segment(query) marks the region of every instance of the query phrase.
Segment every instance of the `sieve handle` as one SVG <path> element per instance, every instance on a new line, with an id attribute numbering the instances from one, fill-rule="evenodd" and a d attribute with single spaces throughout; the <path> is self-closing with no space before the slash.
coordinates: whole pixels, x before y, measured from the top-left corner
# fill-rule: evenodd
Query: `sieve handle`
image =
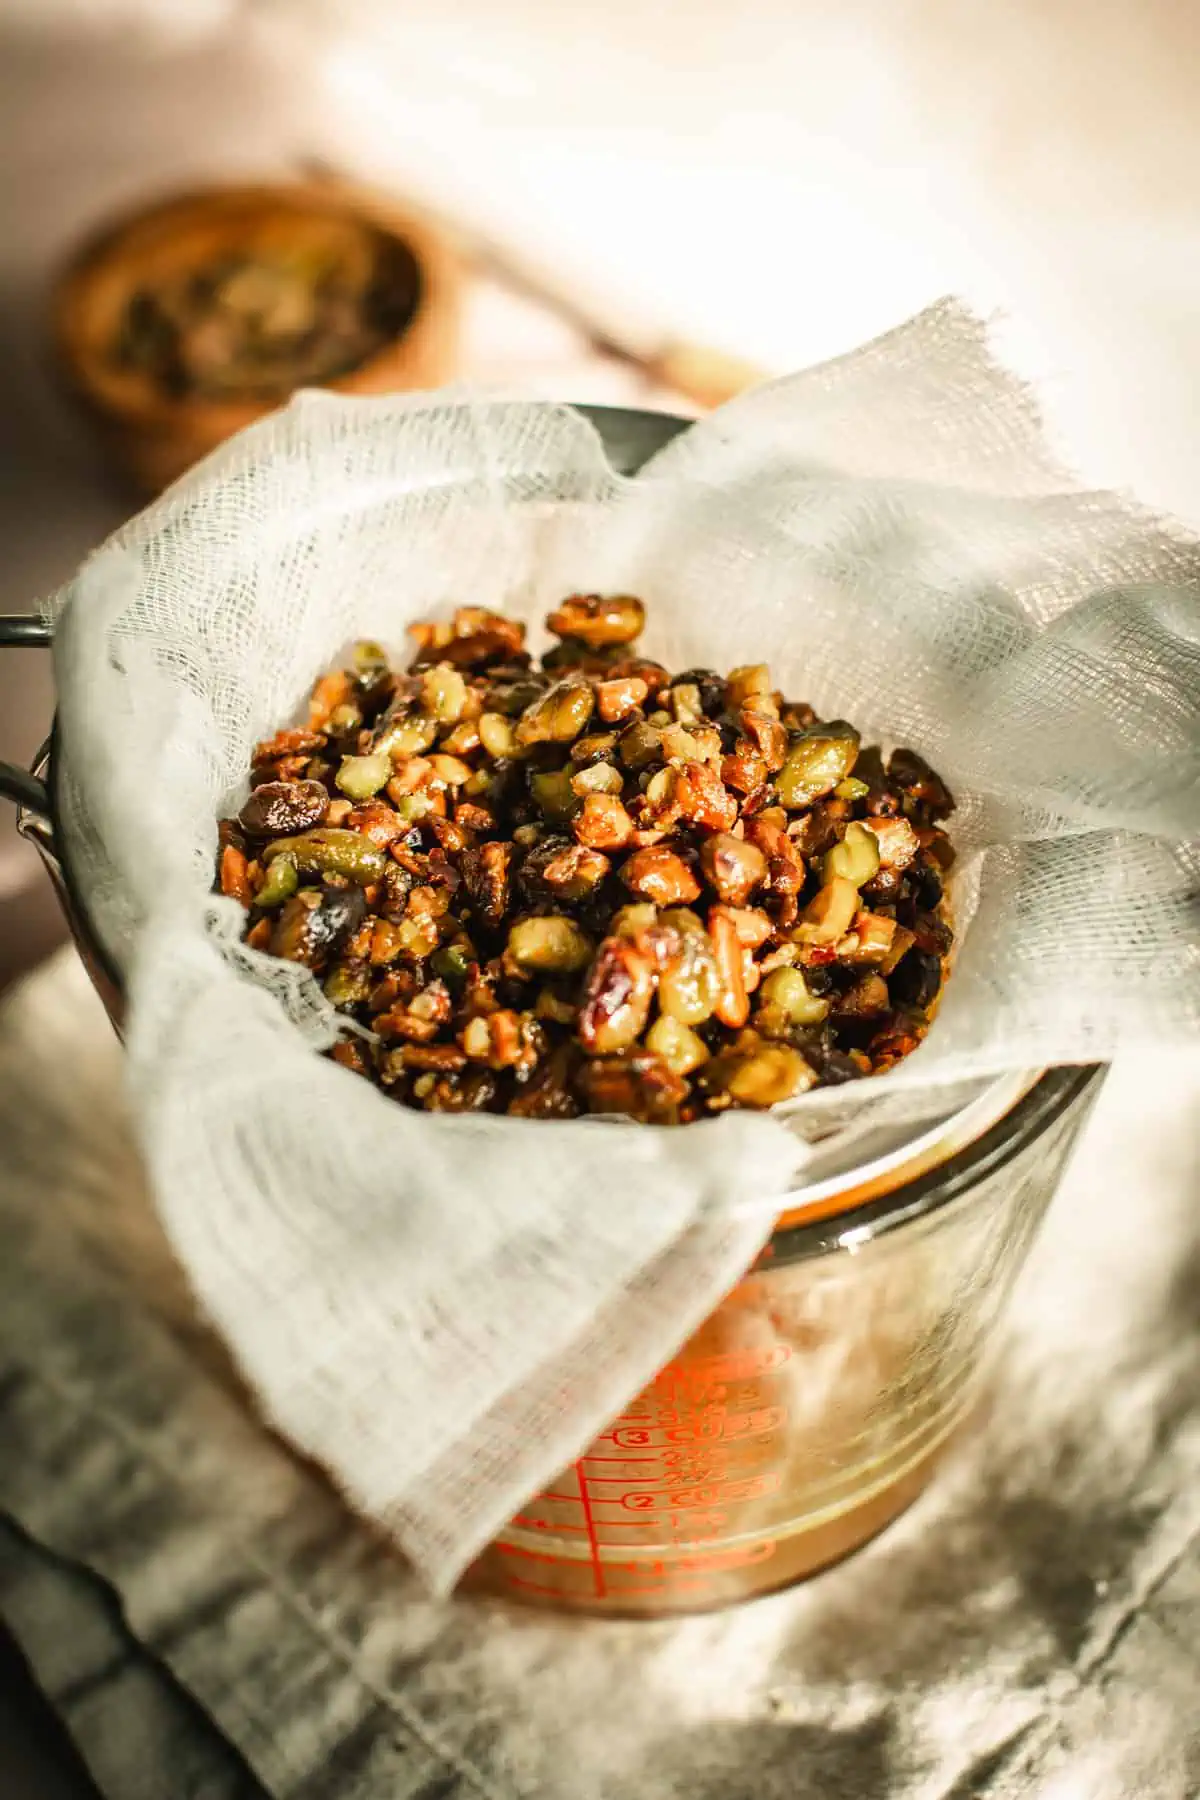
<path id="1" fill-rule="evenodd" d="M 23 823 L 26 829 L 33 828 L 36 835 L 48 834 L 51 827 L 51 806 L 48 792 L 44 783 L 29 771 L 0 760 L 0 794 L 15 802 L 28 817 Z M 0 650 L 12 648 L 49 648 L 52 641 L 52 627 L 37 615 L 12 616 L 3 614 L 0 618 Z"/>

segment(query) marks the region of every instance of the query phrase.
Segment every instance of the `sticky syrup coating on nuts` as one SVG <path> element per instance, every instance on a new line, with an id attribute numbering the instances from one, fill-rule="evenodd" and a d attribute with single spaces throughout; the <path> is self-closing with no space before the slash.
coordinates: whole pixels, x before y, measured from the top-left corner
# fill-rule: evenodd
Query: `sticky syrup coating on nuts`
<path id="1" fill-rule="evenodd" d="M 672 674 L 636 649 L 646 610 L 632 595 L 570 595 L 548 617 L 558 643 L 536 665 L 519 622 L 481 607 L 460 607 L 449 622 L 415 625 L 416 655 L 404 673 L 369 641 L 315 683 L 305 725 L 282 730 L 254 750 L 250 794 L 238 817 L 221 822 L 217 887 L 246 907 L 246 941 L 257 950 L 310 967 L 332 1005 L 367 1031 L 345 1034 L 330 1054 L 401 1102 L 430 1111 L 492 1111 L 539 1119 L 621 1113 L 649 1123 L 686 1123 L 731 1107 L 769 1108 L 816 1085 L 843 1083 L 893 1066 L 922 1040 L 944 983 L 952 941 L 942 886 L 954 852 L 941 824 L 955 804 L 944 782 L 913 750 L 863 747 L 853 725 L 781 696 L 764 664 Z"/>

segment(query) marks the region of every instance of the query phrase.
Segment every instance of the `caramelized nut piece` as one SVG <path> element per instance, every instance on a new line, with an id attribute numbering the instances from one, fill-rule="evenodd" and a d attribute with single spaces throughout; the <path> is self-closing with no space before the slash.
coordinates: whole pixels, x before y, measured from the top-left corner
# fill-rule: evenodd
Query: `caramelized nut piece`
<path id="1" fill-rule="evenodd" d="M 503 662 L 521 650 L 524 639 L 524 626 L 520 622 L 483 607 L 459 607 L 455 612 L 452 624 L 413 624 L 408 630 L 419 646 L 417 665 L 421 666 L 443 659 L 457 667 L 481 667 L 491 663 Z"/>
<path id="2" fill-rule="evenodd" d="M 597 709 L 602 720 L 609 723 L 619 722 L 640 706 L 647 698 L 649 690 L 645 681 L 636 675 L 599 682 L 596 687 Z"/>
<path id="3" fill-rule="evenodd" d="M 498 829 L 496 815 L 486 807 L 469 801 L 464 801 L 455 806 L 454 821 L 466 831 L 483 834 L 490 833 Z"/>
<path id="4" fill-rule="evenodd" d="M 702 1039 L 686 1025 L 664 1014 L 654 1022 L 646 1036 L 646 1046 L 676 1075 L 685 1076 L 708 1060 L 710 1053 Z"/>
<path id="5" fill-rule="evenodd" d="M 591 686 L 584 680 L 571 676 L 557 683 L 530 705 L 522 714 L 516 728 L 517 743 L 523 747 L 544 742 L 564 743 L 572 741 L 582 733 L 594 711 L 594 696 Z"/>
<path id="6" fill-rule="evenodd" d="M 795 933 L 796 940 L 803 944 L 833 946 L 849 929 L 859 906 L 858 893 L 853 883 L 841 877 L 836 877 L 824 885 L 805 909 Z"/>
<path id="7" fill-rule="evenodd" d="M 573 1118 L 579 1115 L 581 1108 L 569 1085 L 574 1055 L 571 1046 L 559 1045 L 550 1055 L 544 1065 L 508 1105 L 507 1111 L 514 1116 L 529 1118 Z"/>
<path id="8" fill-rule="evenodd" d="M 838 958 L 853 963 L 887 963 L 889 958 L 898 929 L 895 919 L 887 916 L 864 911 L 859 913 L 848 936 L 839 941 L 837 948 Z"/>
<path id="9" fill-rule="evenodd" d="M 399 923 L 378 918 L 372 929 L 368 961 L 374 966 L 385 966 L 396 960 L 404 950 L 404 940 Z"/>
<path id="10" fill-rule="evenodd" d="M 891 817 L 871 816 L 864 822 L 877 838 L 880 863 L 887 868 L 900 871 L 907 868 L 916 856 L 919 846 L 917 835 L 909 820 L 901 816 Z"/>
<path id="11" fill-rule="evenodd" d="M 633 823 L 622 801 L 613 794 L 593 793 L 586 797 L 582 808 L 572 821 L 572 829 L 578 841 L 589 848 L 603 851 L 623 849 L 631 842 L 634 832 Z"/>
<path id="12" fill-rule="evenodd" d="M 688 1084 L 652 1052 L 641 1050 L 626 1055 L 603 1057 L 589 1061 L 581 1070 L 580 1079 L 591 1112 L 605 1114 L 624 1114 L 646 1123 L 666 1124 L 675 1122 L 680 1104 L 688 1097 Z"/>
<path id="13" fill-rule="evenodd" d="M 887 770 L 889 781 L 924 806 L 928 816 L 936 820 L 954 810 L 954 800 L 947 786 L 924 759 L 911 749 L 901 747 L 893 753 L 888 762 Z"/>
<path id="14" fill-rule="evenodd" d="M 319 827 L 298 836 L 281 838 L 267 845 L 262 854 L 263 862 L 270 863 L 278 854 L 285 853 L 292 857 L 300 872 L 342 876 L 365 887 L 381 878 L 386 866 L 383 852 L 357 831 L 341 828 Z"/>
<path id="15" fill-rule="evenodd" d="M 615 795 L 620 794 L 624 785 L 624 778 L 612 764 L 605 762 L 598 762 L 581 769 L 571 777 L 572 792 L 582 797 L 592 793 Z"/>
<path id="16" fill-rule="evenodd" d="M 722 978 L 713 942 L 694 914 L 672 910 L 663 915 L 662 923 L 671 935 L 664 943 L 654 947 L 659 951 L 666 950 L 659 979 L 659 1006 L 663 1015 L 689 1027 L 701 1024 L 712 1016 L 722 997 Z"/>
<path id="17" fill-rule="evenodd" d="M 583 899 L 603 881 L 610 868 L 609 859 L 601 853 L 578 844 L 569 844 L 542 862 L 540 871 L 543 882 L 559 897 L 571 901 Z"/>
<path id="18" fill-rule="evenodd" d="M 715 1013 L 720 1022 L 735 1029 L 745 1024 L 749 1009 L 749 1002 L 746 990 L 742 948 L 735 924 L 727 908 L 719 906 L 709 910 L 708 929 L 716 960 L 720 991 Z"/>
<path id="19" fill-rule="evenodd" d="M 255 893 L 253 904 L 262 911 L 271 910 L 280 905 L 295 893 L 299 884 L 297 866 L 294 859 L 285 853 L 277 857 L 272 861 Z"/>
<path id="20" fill-rule="evenodd" d="M 464 828 L 458 823 L 436 813 L 431 813 L 426 821 L 427 829 L 441 849 L 457 855 L 472 845 L 473 841 Z"/>
<path id="21" fill-rule="evenodd" d="M 442 981 L 434 981 L 414 996 L 406 1005 L 402 1004 L 375 1018 L 374 1029 L 385 1042 L 400 1038 L 413 1043 L 427 1043 L 432 1041 L 440 1027 L 450 1020 L 452 1009 L 451 996 Z"/>
<path id="22" fill-rule="evenodd" d="M 309 725 L 313 731 L 325 731 L 334 711 L 350 702 L 354 691 L 353 679 L 348 671 L 334 671 L 321 676 L 314 685 L 309 702 Z"/>
<path id="23" fill-rule="evenodd" d="M 592 959 L 593 943 L 573 920 L 555 914 L 519 920 L 511 929 L 508 941 L 509 956 L 523 969 L 545 974 L 571 974 L 586 966 Z"/>
<path id="24" fill-rule="evenodd" d="M 460 1045 L 470 1060 L 484 1062 L 493 1069 L 511 1068 L 520 1073 L 529 1071 L 535 1066 L 545 1042 L 542 1027 L 531 1014 L 505 1010 L 472 1019 L 460 1034 Z"/>
<path id="25" fill-rule="evenodd" d="M 752 1034 L 745 1034 L 753 1040 L 749 1044 L 740 1044 L 708 1064 L 703 1077 L 705 1084 L 729 1094 L 738 1105 L 762 1109 L 771 1107 L 808 1089 L 816 1082 L 816 1074 L 798 1051 L 790 1046 L 754 1040 Z"/>
<path id="26" fill-rule="evenodd" d="M 757 949 L 770 937 L 773 927 L 772 921 L 767 914 L 759 909 L 750 909 L 722 906 L 715 909 L 731 921 L 739 942 L 744 948 Z"/>
<path id="27" fill-rule="evenodd" d="M 740 666 L 731 671 L 726 683 L 726 704 L 731 713 L 736 714 L 752 696 L 768 694 L 771 688 L 769 667 L 764 664 Z"/>
<path id="28" fill-rule="evenodd" d="M 645 620 L 645 609 L 641 600 L 633 596 L 574 595 L 563 602 L 547 618 L 546 623 L 549 630 L 559 637 L 577 640 L 592 649 L 630 643 L 641 633 Z"/>
<path id="29" fill-rule="evenodd" d="M 530 790 L 533 800 L 548 821 L 557 824 L 567 824 L 579 808 L 579 798 L 573 788 L 569 774 L 564 770 L 534 773 L 530 778 Z"/>
<path id="30" fill-rule="evenodd" d="M 669 818 L 673 821 L 676 814 L 674 799 L 677 787 L 677 772 L 674 767 L 668 766 L 655 772 L 646 782 L 644 789 L 645 808 L 657 818 L 663 820 Z"/>
<path id="31" fill-rule="evenodd" d="M 588 977 L 578 1027 L 580 1040 L 589 1054 L 604 1055 L 632 1046 L 646 1025 L 654 990 L 654 965 L 652 959 L 627 937 L 609 937 L 600 946 Z"/>
<path id="32" fill-rule="evenodd" d="M 751 746 L 749 740 L 740 737 L 735 745 L 733 752 L 723 758 L 720 767 L 721 778 L 727 786 L 747 795 L 754 792 L 766 782 L 769 773 L 766 763 Z"/>
<path id="33" fill-rule="evenodd" d="M 445 753 L 460 757 L 468 757 L 479 748 L 478 719 L 464 717 L 454 728 L 441 739 L 441 748 Z"/>
<path id="34" fill-rule="evenodd" d="M 342 759 L 335 778 L 338 787 L 344 795 L 357 803 L 371 798 L 387 784 L 392 775 L 391 758 L 382 752 L 364 756 L 348 756 Z"/>
<path id="35" fill-rule="evenodd" d="M 334 1045 L 331 1054 L 332 1060 L 354 1073 L 366 1076 L 370 1075 L 370 1064 L 366 1049 L 362 1042 L 356 1038 L 342 1038 Z"/>
<path id="36" fill-rule="evenodd" d="M 670 761 L 677 763 L 706 763 L 719 771 L 722 761 L 722 743 L 719 731 L 709 727 L 672 724 L 662 729 L 662 753 Z"/>
<path id="37" fill-rule="evenodd" d="M 371 752 L 388 755 L 394 760 L 409 755 L 417 754 L 431 747 L 437 739 L 438 723 L 433 717 L 405 711 L 385 722 L 371 740 Z"/>
<path id="38" fill-rule="evenodd" d="M 853 727 L 836 722 L 808 732 L 795 743 L 778 775 L 776 785 L 779 796 L 785 807 L 794 808 L 802 807 L 829 793 L 851 772 L 858 755 L 859 737 Z"/>
<path id="39" fill-rule="evenodd" d="M 738 813 L 737 801 L 712 768 L 703 763 L 688 763 L 676 770 L 676 780 L 672 797 L 673 805 L 682 816 L 708 829 L 726 831 L 737 821 Z"/>
<path id="40" fill-rule="evenodd" d="M 454 723 L 461 717 L 466 707 L 468 690 L 463 675 L 448 663 L 439 663 L 425 670 L 421 679 L 421 710 L 442 723 Z"/>
<path id="41" fill-rule="evenodd" d="M 874 833 L 863 824 L 853 821 L 847 825 L 844 837 L 826 853 L 823 864 L 823 879 L 827 882 L 837 877 L 849 880 L 857 889 L 873 878 L 880 866 L 880 851 L 879 842 Z"/>
<path id="42" fill-rule="evenodd" d="M 298 755 L 308 756 L 325 746 L 326 738 L 322 732 L 313 730 L 287 729 L 278 732 L 271 738 L 256 745 L 252 754 L 252 765 L 256 767 Z"/>
<path id="43" fill-rule="evenodd" d="M 805 882 L 804 864 L 797 848 L 787 833 L 775 820 L 772 810 L 752 819 L 747 826 L 747 837 L 763 854 L 768 862 L 766 884 L 773 893 L 785 895 L 799 893 Z"/>
<path id="44" fill-rule="evenodd" d="M 760 1006 L 780 1009 L 789 1024 L 800 1026 L 810 1026 L 821 1022 L 831 1009 L 829 1000 L 811 993 L 801 971 L 790 967 L 781 967 L 768 974 L 762 982 L 760 990 Z"/>
<path id="45" fill-rule="evenodd" d="M 508 907 L 512 845 L 493 841 L 465 851 L 462 856 L 462 871 L 467 891 L 486 923 L 493 926 L 500 924 Z"/>
<path id="46" fill-rule="evenodd" d="M 511 758 L 517 750 L 517 741 L 515 731 L 509 719 L 499 712 L 483 712 L 478 722 L 479 739 L 483 747 L 492 758 L 498 760 Z"/>
<path id="47" fill-rule="evenodd" d="M 415 754 L 397 759 L 393 766 L 393 773 L 388 785 L 389 796 L 395 800 L 398 796 L 423 790 L 432 786 L 434 773 L 431 759 Z"/>
<path id="48" fill-rule="evenodd" d="M 402 1067 L 407 1070 L 432 1071 L 445 1074 L 454 1074 L 466 1067 L 467 1059 L 464 1053 L 455 1046 L 447 1044 L 435 1045 L 408 1044 L 395 1053 Z M 466 1105 L 459 1107 L 439 1107 L 434 1110 L 469 1110 Z M 494 1084 L 490 1084 L 488 1098 L 494 1091 Z"/>
<path id="49" fill-rule="evenodd" d="M 836 1013 L 840 1016 L 860 1017 L 883 1013 L 890 1009 L 891 1003 L 887 984 L 879 973 L 863 975 L 850 990 L 839 997 L 834 1004 Z"/>
<path id="50" fill-rule="evenodd" d="M 457 756 L 439 752 L 432 755 L 429 760 L 433 778 L 438 784 L 452 788 L 462 786 L 470 779 L 472 772 L 470 766 Z"/>
<path id="51" fill-rule="evenodd" d="M 894 932 L 890 946 L 880 964 L 881 973 L 888 976 L 915 942 L 914 934 L 903 926 L 897 925 Z"/>
<path id="52" fill-rule="evenodd" d="M 700 858 L 702 870 L 722 901 L 735 906 L 741 906 L 767 875 L 767 859 L 757 845 L 725 832 L 719 832 L 707 839 L 701 847 Z"/>
<path id="53" fill-rule="evenodd" d="M 788 750 L 788 735 L 786 729 L 777 721 L 751 706 L 743 708 L 739 716 L 740 728 L 769 772 L 773 773 L 782 767 L 786 759 Z"/>
<path id="54" fill-rule="evenodd" d="M 660 758 L 663 733 L 645 721 L 637 721 L 627 727 L 620 737 L 618 747 L 620 758 L 627 767 L 633 770 L 643 769 Z"/>
<path id="55" fill-rule="evenodd" d="M 660 906 L 674 906 L 698 898 L 700 885 L 691 869 L 676 852 L 661 846 L 653 846 L 635 852 L 620 869 L 621 882 L 633 893 Z"/>
<path id="56" fill-rule="evenodd" d="M 339 951 L 362 921 L 365 913 L 365 900 L 360 888 L 309 888 L 301 890 L 285 903 L 273 929 L 270 947 L 272 955 L 318 969 Z"/>
<path id="57" fill-rule="evenodd" d="M 220 863 L 220 887 L 222 894 L 235 899 L 247 908 L 252 904 L 253 896 L 245 853 L 229 844 L 222 852 Z"/>

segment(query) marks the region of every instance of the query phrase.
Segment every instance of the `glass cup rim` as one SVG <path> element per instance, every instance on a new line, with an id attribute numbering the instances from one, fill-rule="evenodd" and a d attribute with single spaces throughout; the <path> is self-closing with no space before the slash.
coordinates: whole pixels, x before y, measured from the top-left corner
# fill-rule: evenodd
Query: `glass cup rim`
<path id="1" fill-rule="evenodd" d="M 829 1254 L 852 1254 L 892 1232 L 935 1215 L 1009 1163 L 1055 1124 L 1085 1092 L 1094 1096 L 1107 1072 L 1107 1064 L 1055 1065 L 1044 1072 L 1006 1113 L 974 1139 L 939 1163 L 903 1180 L 885 1193 L 816 1219 L 775 1226 L 758 1267 L 765 1269 Z"/>

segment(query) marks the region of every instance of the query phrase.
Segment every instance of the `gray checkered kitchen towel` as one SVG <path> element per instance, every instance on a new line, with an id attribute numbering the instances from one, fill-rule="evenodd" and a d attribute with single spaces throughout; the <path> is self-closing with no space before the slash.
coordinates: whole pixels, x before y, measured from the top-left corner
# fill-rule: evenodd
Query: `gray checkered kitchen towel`
<path id="1" fill-rule="evenodd" d="M 663 1623 L 582 1622 L 426 1597 L 402 1564 L 254 1419 L 224 1358 L 192 1311 L 150 1207 L 122 1110 L 120 1052 L 74 960 L 64 955 L 16 993 L 0 1015 L 0 1500 L 0 1606 L 111 1800 L 773 1800 L 944 1800 L 1017 1795 L 1058 1800 L 1184 1800 L 1200 1783 L 1200 1060 L 1118 1067 L 1111 1076 L 1019 1289 L 986 1414 L 934 1490 L 876 1544 L 807 1586 L 719 1614 Z"/>

